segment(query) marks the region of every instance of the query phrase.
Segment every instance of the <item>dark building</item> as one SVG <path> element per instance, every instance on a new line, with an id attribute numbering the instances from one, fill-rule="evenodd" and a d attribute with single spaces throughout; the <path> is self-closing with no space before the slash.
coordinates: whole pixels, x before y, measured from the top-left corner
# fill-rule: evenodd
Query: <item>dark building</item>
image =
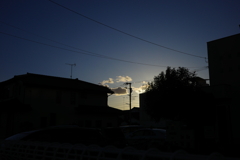
<path id="1" fill-rule="evenodd" d="M 108 106 L 108 96 L 114 93 L 109 88 L 75 79 L 63 78 L 43 75 L 28 73 L 27 74 L 15 76 L 10 79 L 0 83 L 0 130 L 1 128 L 0 136 L 0 140 L 10 135 L 23 131 L 56 125 L 76 124 L 83 127 L 97 127 L 118 126 L 118 115 L 122 113 L 122 111 Z"/>
<path id="2" fill-rule="evenodd" d="M 240 68 L 240 34 L 233 35 L 208 42 L 207 41 L 208 50 L 209 72 L 210 82 L 210 86 L 209 91 L 215 95 L 216 99 L 216 134 L 216 138 L 219 143 L 226 148 L 229 148 L 229 146 L 240 146 L 240 129 L 239 125 L 240 119 L 239 113 L 240 114 Z"/>

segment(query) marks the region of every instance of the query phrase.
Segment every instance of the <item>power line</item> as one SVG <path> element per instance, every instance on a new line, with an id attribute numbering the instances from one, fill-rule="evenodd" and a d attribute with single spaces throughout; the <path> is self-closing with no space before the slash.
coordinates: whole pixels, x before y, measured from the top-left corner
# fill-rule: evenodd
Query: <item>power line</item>
<path id="1" fill-rule="evenodd" d="M 142 83 L 145 84 L 143 82 L 153 81 L 151 80 L 141 80 L 143 81 L 138 81 L 132 82 L 133 84 L 138 83 Z"/>
<path id="2" fill-rule="evenodd" d="M 39 35 L 28 31 L 24 29 L 22 29 L 13 25 L 6 23 L 2 21 L 0 21 L 2 23 L 9 26 L 23 31 L 31 34 L 42 38 L 56 43 L 59 44 L 75 49 L 86 52 L 92 54 L 103 57 L 106 57 L 108 59 L 113 59 L 123 61 L 120 59 L 118 59 L 111 57 L 99 54 L 88 51 L 75 47 L 69 45 L 53 40 L 46 37 L 42 36 Z M 166 66 L 158 66 L 161 67 L 168 67 Z"/>
<path id="3" fill-rule="evenodd" d="M 3 34 L 13 37 L 27 41 L 43 45 L 55 48 L 61 49 L 66 51 L 78 53 L 87 55 L 96 57 L 108 59 L 117 61 L 121 61 L 123 62 L 135 64 L 142 65 L 150 66 L 159 67 L 169 67 L 167 66 L 163 66 L 151 64 L 144 63 L 131 61 L 120 59 L 115 58 L 102 55 L 98 54 L 93 54 L 92 52 L 86 53 L 78 51 L 76 51 L 60 47 L 44 43 L 36 41 L 21 37 L 7 33 L 3 32 L 0 32 L 2 34 Z M 186 67 L 189 68 L 200 68 L 198 67 Z M 84 52 L 89 52 L 87 51 L 86 51 Z"/>
<path id="4" fill-rule="evenodd" d="M 15 28 L 19 30 L 23 31 L 36 36 L 39 37 L 40 37 L 47 40 L 51 41 L 55 43 L 69 47 L 75 49 L 79 50 L 93 54 L 100 55 L 101 56 L 105 56 L 103 55 L 98 54 L 91 52 L 87 51 L 73 46 L 62 43 L 48 38 L 37 34 L 33 33 L 21 28 L 15 26 L 4 22 L 2 21 L 0 21 L 0 23 L 2 23 L 13 28 Z"/>
<path id="5" fill-rule="evenodd" d="M 110 26 L 108 25 L 93 19 L 82 14 L 73 10 L 62 5 L 58 3 L 51 0 L 48 0 L 51 2 L 67 10 L 72 12 L 85 18 L 99 24 L 111 29 L 121 33 L 137 39 L 151 44 L 167 49 L 172 51 L 187 55 L 192 56 L 199 58 L 207 59 L 205 58 L 207 57 L 204 57 L 188 53 L 184 52 L 174 49 L 158 44 L 144 39 L 133 35 L 118 29 Z"/>
<path id="6" fill-rule="evenodd" d="M 202 71 L 204 70 L 207 70 L 208 68 L 208 66 L 203 66 L 205 67 L 202 67 L 193 71 L 197 72 Z"/>
<path id="7" fill-rule="evenodd" d="M 9 26 L 23 31 L 31 34 L 42 38 L 56 43 L 59 44 L 75 49 L 86 52 L 94 55 L 91 56 L 97 55 L 96 56 L 96 57 L 101 56 L 99 57 L 115 60 L 122 61 L 130 63 L 133 63 L 131 62 L 133 61 L 128 61 L 115 58 L 99 54 L 88 51 L 72 46 L 56 41 L 43 36 L 41 36 L 37 34 L 30 32 L 24 29 L 22 29 L 13 25 L 6 23 L 2 21 L 0 21 L 2 23 Z M 14 36 L 14 37 L 26 40 L 37 43 L 43 44 L 44 43 L 38 42 L 24 38 L 8 34 L 9 33 L 5 33 L 1 32 L 2 34 L 6 34 L 10 36 Z M 140 64 L 143 65 L 148 65 L 160 67 L 166 67 L 168 66 L 163 66 L 148 64 Z M 139 62 L 132 62 L 134 63 L 138 63 Z M 49 46 L 51 45 L 45 44 Z M 85 53 L 80 53 L 83 54 Z M 59 46 L 58 48 L 60 48 Z M 88 53 L 87 55 L 89 55 Z"/>
<path id="8" fill-rule="evenodd" d="M 92 54 L 105 57 L 112 58 L 112 57 L 107 56 L 99 54 L 92 52 L 82 49 L 66 44 L 59 42 L 55 40 L 53 40 L 49 38 L 36 34 L 32 32 L 30 32 L 26 30 L 15 26 L 4 22 L 2 21 L 0 21 L 0 23 L 2 23 L 13 28 L 26 32 L 35 36 L 40 37 L 42 38 L 53 42 L 59 44 L 75 49 L 86 52 Z M 189 68 L 200 68 L 198 67 L 186 67 Z M 166 66 L 159 66 L 162 67 L 168 67 Z"/>
<path id="9" fill-rule="evenodd" d="M 126 60 L 119 59 L 105 56 L 104 55 L 94 54 L 85 53 L 81 52 L 68 49 L 52 45 L 36 41 L 25 38 L 10 34 L 2 32 L 0 32 L 2 34 L 3 34 L 17 38 L 28 41 L 39 44 L 44 45 L 55 48 L 61 49 L 67 51 L 78 53 L 87 55 L 92 56 L 98 57 L 101 58 L 109 59 L 119 61 L 130 63 L 138 64 L 141 65 L 145 65 L 159 67 L 166 67 L 168 66 L 163 66 L 148 64 L 137 62 L 130 61 Z"/>

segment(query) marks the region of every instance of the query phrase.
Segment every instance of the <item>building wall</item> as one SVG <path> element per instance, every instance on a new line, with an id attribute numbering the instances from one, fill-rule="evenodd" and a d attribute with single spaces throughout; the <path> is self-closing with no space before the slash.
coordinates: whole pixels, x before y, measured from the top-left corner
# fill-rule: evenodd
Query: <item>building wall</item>
<path id="1" fill-rule="evenodd" d="M 150 127 L 165 128 L 166 126 L 166 121 L 164 120 L 156 121 L 152 118 L 151 118 L 149 114 L 146 113 L 145 108 L 147 107 L 145 103 L 145 99 L 146 95 L 147 94 L 143 93 L 138 95 L 141 97 L 139 97 L 140 105 L 140 125 L 144 126 L 145 127 Z"/>
<path id="2" fill-rule="evenodd" d="M 25 87 L 24 92 L 24 102 L 28 104 L 35 103 L 46 104 L 60 106 L 74 106 L 83 105 L 102 106 L 106 106 L 107 104 L 107 94 L 105 93 L 90 93 L 82 91 L 63 90 L 59 89 L 40 88 L 34 87 Z"/>
<path id="3" fill-rule="evenodd" d="M 48 88 L 30 86 L 26 86 L 18 82 L 10 84 L 4 87 L 7 88 L 7 96 L 1 99 L 0 101 L 17 98 L 23 103 L 31 106 L 32 110 L 25 112 L 16 112 L 0 113 L 0 127 L 1 131 L 0 135 L 0 139 L 2 139 L 13 134 L 29 130 L 37 129 L 41 128 L 55 125 L 74 124 L 78 124 L 80 120 L 84 121 L 84 126 L 88 126 L 88 122 L 90 121 L 91 127 L 100 126 L 117 126 L 117 118 L 109 117 L 85 115 L 85 116 L 77 114 L 74 109 L 80 105 L 101 106 L 107 106 L 107 93 L 103 92 L 92 92 L 84 90 L 67 90 Z"/>
<path id="4" fill-rule="evenodd" d="M 222 135 L 221 126 L 226 126 L 222 130 L 227 130 L 228 133 L 225 139 L 227 139 L 227 143 L 240 144 L 240 129 L 239 125 L 240 119 L 239 113 L 240 114 L 240 71 L 240 34 L 236 34 L 231 36 L 211 41 L 207 43 L 208 49 L 209 72 L 210 82 L 211 88 L 215 90 L 211 90 L 217 99 L 219 97 L 222 99 L 228 99 L 228 102 L 220 102 L 216 109 L 219 118 L 224 117 L 221 123 L 217 123 L 218 131 L 219 131 L 218 136 Z M 227 123 L 224 122 L 227 121 Z"/>
<path id="5" fill-rule="evenodd" d="M 231 142 L 236 145 L 240 145 L 240 125 L 239 127 L 240 118 L 239 113 L 240 115 L 240 88 L 239 86 L 237 90 L 236 88 L 232 97 L 232 99 L 229 109 L 228 113 L 229 112 L 231 116 L 229 117 L 231 122 L 230 127 L 232 128 L 230 138 L 231 138 Z"/>
<path id="6" fill-rule="evenodd" d="M 240 41 L 240 34 L 235 35 L 208 42 L 207 44 L 208 50 L 209 70 L 210 81 L 210 85 L 228 84 L 235 85 L 239 86 L 240 76 L 240 45 L 239 47 Z"/>

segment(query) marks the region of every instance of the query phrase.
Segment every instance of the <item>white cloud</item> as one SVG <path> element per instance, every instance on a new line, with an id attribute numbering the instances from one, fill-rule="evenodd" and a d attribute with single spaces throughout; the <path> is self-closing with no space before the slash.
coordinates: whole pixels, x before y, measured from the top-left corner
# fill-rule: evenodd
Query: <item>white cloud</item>
<path id="1" fill-rule="evenodd" d="M 118 87 L 116 88 L 111 88 L 111 89 L 114 93 L 116 95 L 126 95 L 127 93 L 127 89 L 126 88 Z"/>
<path id="2" fill-rule="evenodd" d="M 117 82 L 128 82 L 132 81 L 132 78 L 128 76 L 123 77 L 125 76 L 117 76 L 116 81 Z"/>
<path id="3" fill-rule="evenodd" d="M 105 84 L 109 83 L 107 84 L 113 84 L 114 82 L 115 81 L 111 78 L 107 79 L 109 80 L 103 80 L 100 84 L 104 86 L 109 86 Z"/>
<path id="4" fill-rule="evenodd" d="M 139 94 L 145 92 L 146 88 L 147 90 L 148 84 L 143 84 L 142 86 L 138 87 L 132 87 L 133 91 L 134 91 Z"/>
<path id="5" fill-rule="evenodd" d="M 106 87 L 110 88 L 109 85 L 105 84 L 104 85 L 100 83 L 99 82 L 100 85 Z"/>
<path id="6" fill-rule="evenodd" d="M 102 82 L 98 83 L 103 86 L 109 86 L 105 84 L 112 84 L 115 82 L 113 81 L 120 82 L 128 82 L 132 81 L 132 78 L 128 76 L 116 76 L 118 77 L 114 80 L 113 78 L 109 78 L 108 80 L 103 80 Z"/>
<path id="7" fill-rule="evenodd" d="M 142 84 L 148 84 L 148 82 L 144 81 L 142 81 Z"/>
<path id="8" fill-rule="evenodd" d="M 132 78 L 128 76 L 117 76 L 115 80 L 112 78 L 107 79 L 109 80 L 103 80 L 103 81 L 99 83 L 101 85 L 109 88 L 114 92 L 115 95 L 124 95 L 128 94 L 128 89 L 126 88 L 120 87 L 114 88 L 110 88 L 110 86 L 107 84 L 113 84 L 115 82 L 128 82 L 132 81 Z"/>

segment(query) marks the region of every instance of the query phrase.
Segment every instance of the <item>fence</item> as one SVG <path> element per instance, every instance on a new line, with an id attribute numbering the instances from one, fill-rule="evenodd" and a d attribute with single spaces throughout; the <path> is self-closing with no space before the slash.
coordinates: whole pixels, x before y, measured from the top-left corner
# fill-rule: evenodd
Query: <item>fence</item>
<path id="1" fill-rule="evenodd" d="M 113 146 L 100 147 L 96 145 L 87 146 L 80 144 L 73 145 L 69 144 L 49 143 L 35 142 L 17 141 L 9 141 L 4 143 L 0 150 L 1 160 L 62 160 L 74 160 L 78 159 L 87 160 L 224 160 L 240 160 L 239 158 L 235 158 L 225 157 L 218 153 L 214 153 L 210 155 L 195 155 L 189 154 L 182 150 L 177 151 L 173 153 L 163 152 L 153 148 L 148 150 L 138 150 L 132 147 L 128 147 L 121 149 L 117 148 Z"/>

